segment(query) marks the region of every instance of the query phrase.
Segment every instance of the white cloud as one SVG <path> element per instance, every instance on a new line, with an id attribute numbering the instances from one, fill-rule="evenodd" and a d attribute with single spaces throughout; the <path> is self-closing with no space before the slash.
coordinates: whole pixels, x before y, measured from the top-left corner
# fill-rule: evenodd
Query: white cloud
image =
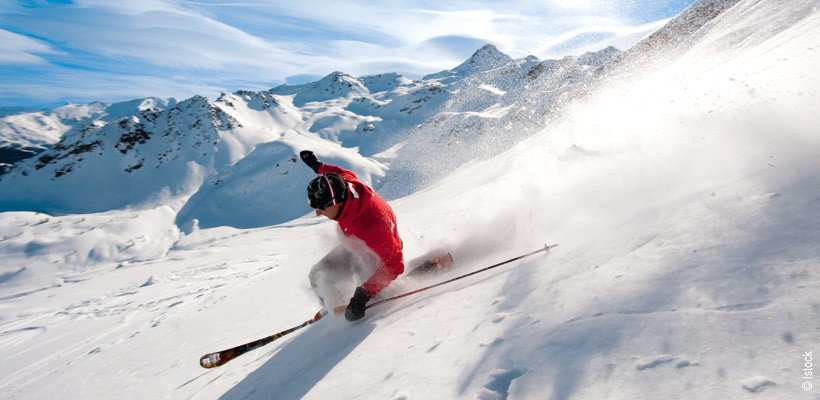
<path id="1" fill-rule="evenodd" d="M 0 101 L 7 99 L 19 99 L 21 93 L 29 100 L 18 104 L 78 103 L 97 101 L 116 102 L 147 97 L 174 98 L 183 99 L 197 94 L 210 97 L 214 97 L 224 90 L 219 81 L 207 82 L 192 81 L 178 76 L 165 77 L 159 76 L 114 74 L 89 71 L 62 71 L 45 73 L 36 81 L 21 80 L 3 83 L 0 93 Z M 262 87 L 257 88 L 249 87 L 249 89 L 267 89 Z"/>
<path id="2" fill-rule="evenodd" d="M 560 9 L 566 9 L 587 10 L 592 9 L 594 6 L 593 2 L 588 0 L 551 0 L 549 3 L 556 7 Z"/>
<path id="3" fill-rule="evenodd" d="M 513 14 L 499 14 L 487 9 L 468 10 L 460 11 L 447 11 L 423 9 L 420 9 L 416 12 L 443 16 L 455 20 L 481 21 L 504 20 L 519 20 L 525 18 L 525 16 Z"/>
<path id="4" fill-rule="evenodd" d="M 42 57 L 35 54 L 57 54 L 57 52 L 47 43 L 5 30 L 0 29 L 0 64 L 44 64 L 48 62 Z"/>
<path id="5" fill-rule="evenodd" d="M 161 0 L 120 1 L 100 0 L 75 0 L 72 2 L 81 8 L 106 9 L 114 11 L 134 14 L 162 10 L 166 11 L 179 10 L 178 6 L 172 2 Z"/>

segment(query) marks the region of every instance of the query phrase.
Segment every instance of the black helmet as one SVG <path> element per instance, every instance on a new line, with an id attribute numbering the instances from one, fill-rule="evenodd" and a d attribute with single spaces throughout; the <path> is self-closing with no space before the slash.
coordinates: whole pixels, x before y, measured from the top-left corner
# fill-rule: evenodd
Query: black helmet
<path id="1" fill-rule="evenodd" d="M 344 180 L 339 174 L 333 173 L 325 173 L 315 178 L 309 182 L 307 189 L 308 201 L 311 208 L 318 209 L 323 209 L 329 206 L 345 202 L 347 198 L 347 186 Z"/>

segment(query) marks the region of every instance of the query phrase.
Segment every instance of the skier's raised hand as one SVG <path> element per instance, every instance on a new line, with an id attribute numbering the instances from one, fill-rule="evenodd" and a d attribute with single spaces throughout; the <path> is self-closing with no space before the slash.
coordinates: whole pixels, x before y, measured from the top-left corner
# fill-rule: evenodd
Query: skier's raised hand
<path id="1" fill-rule="evenodd" d="M 317 157 L 312 151 L 308 150 L 300 151 L 300 157 L 305 164 L 312 169 L 318 174 L 318 169 L 322 164 Z"/>

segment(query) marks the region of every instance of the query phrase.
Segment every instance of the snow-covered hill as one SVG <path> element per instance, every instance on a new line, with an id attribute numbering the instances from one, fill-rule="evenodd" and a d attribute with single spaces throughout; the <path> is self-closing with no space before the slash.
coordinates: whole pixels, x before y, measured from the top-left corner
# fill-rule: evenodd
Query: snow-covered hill
<path id="1" fill-rule="evenodd" d="M 121 208 L 165 197 L 189 194 L 200 186 L 204 178 L 244 157 L 258 144 L 274 139 L 282 126 L 293 125 L 293 117 L 274 104 L 268 108 L 254 109 L 257 101 L 262 105 L 265 99 L 249 99 L 237 107 L 225 105 L 224 109 L 215 103 L 198 96 L 175 104 L 167 109 L 143 108 L 139 113 L 113 120 L 97 119 L 81 129 L 73 131 L 48 150 L 35 157 L 22 162 L 1 178 L 0 187 L 15 189 L 3 191 L 0 201 L 4 210 L 34 210 L 52 212 L 91 212 Z M 246 129 L 234 115 L 254 114 L 264 126 Z M 230 103 L 226 95 L 220 104 Z"/>
<path id="2" fill-rule="evenodd" d="M 373 85 L 361 77 L 353 95 L 295 106 L 293 93 L 254 92 L 227 94 L 220 100 L 183 101 L 154 119 L 125 120 L 153 127 L 198 125 L 199 134 L 226 135 L 203 159 L 220 167 L 202 173 L 203 187 L 191 197 L 145 200 L 142 206 L 96 213 L 51 215 L 22 211 L 0 213 L 0 358 L 0 391 L 6 398 L 76 398 L 319 399 L 575 399 L 630 398 L 816 399 L 820 392 L 804 372 L 820 340 L 817 288 L 820 283 L 820 138 L 818 127 L 820 7 L 810 0 L 743 0 L 695 28 L 673 56 L 642 71 L 585 64 L 597 83 L 563 99 L 548 124 L 466 163 L 454 162 L 453 172 L 393 202 L 408 261 L 443 248 L 453 253 L 458 269 L 440 279 L 495 263 L 550 243 L 561 243 L 551 252 L 370 309 L 366 318 L 355 324 L 331 317 L 211 371 L 198 367 L 198 356 L 272 334 L 305 321 L 319 309 L 306 280 L 307 270 L 338 241 L 333 222 L 307 215 L 274 225 L 239 229 L 220 225 L 251 225 L 242 208 L 269 207 L 249 200 L 271 198 L 291 189 L 280 176 L 293 176 L 297 193 L 310 175 L 293 157 L 302 146 L 314 148 L 325 159 L 349 165 L 385 190 L 404 153 L 422 154 L 422 140 L 391 139 L 374 155 L 344 146 L 333 129 L 311 132 L 303 115 L 326 117 L 324 128 L 371 114 L 356 111 L 377 105 L 394 108 L 400 91 L 415 97 L 452 75 L 413 83 L 390 77 Z M 456 112 L 458 90 L 497 95 L 501 106 L 533 81 L 503 82 L 489 79 L 508 65 L 448 83 L 427 101 L 441 101 L 435 114 L 444 125 L 470 122 L 470 113 L 482 114 L 481 122 L 503 113 L 485 102 Z M 559 63 L 519 60 L 538 79 L 553 68 L 565 68 L 569 81 L 576 58 Z M 224 129 L 245 114 L 277 128 L 269 135 L 252 136 L 253 127 Z M 430 283 L 405 279 L 390 284 L 385 295 L 396 294 Z M 104 137 L 121 138 L 131 131 L 116 122 L 95 128 Z M 464 134 L 449 144 L 450 150 L 481 149 Z M 126 153 L 150 154 L 161 146 L 137 141 Z M 421 121 L 404 135 L 419 135 L 430 126 Z M 400 82 L 400 89 L 390 90 L 384 80 Z M 378 130 L 391 119 L 369 121 Z M 211 109 L 216 118 L 194 119 Z M 245 188 L 258 191 L 252 196 L 240 197 Z M 500 120 L 520 111 L 514 106 Z"/>
<path id="3" fill-rule="evenodd" d="M 96 120 L 112 122 L 148 109 L 161 110 L 172 106 L 176 103 L 175 99 L 146 98 L 111 104 L 100 102 L 76 105 L 68 105 L 47 111 L 35 110 L 7 111 L 0 114 L 0 146 L 6 146 L 10 144 L 47 146 L 56 143 L 71 127 L 80 127 Z"/>
<path id="4" fill-rule="evenodd" d="M 54 145 L 70 130 L 82 128 L 96 120 L 111 122 L 140 112 L 146 109 L 163 109 L 174 105 L 175 99 L 147 98 L 114 104 L 97 102 L 79 105 L 69 105 L 46 111 L 35 110 L 14 112 L 13 110 L 0 114 L 0 163 L 12 164 L 22 159 L 28 158 Z"/>

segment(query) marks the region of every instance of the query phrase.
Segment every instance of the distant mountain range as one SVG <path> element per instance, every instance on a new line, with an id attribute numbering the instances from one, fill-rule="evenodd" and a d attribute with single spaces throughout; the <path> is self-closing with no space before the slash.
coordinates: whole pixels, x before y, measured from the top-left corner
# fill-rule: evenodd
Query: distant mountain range
<path id="1" fill-rule="evenodd" d="M 64 106 L 53 110 L 13 113 L 0 117 L 0 211 L 24 210 L 57 213 L 89 213 L 135 206 L 160 197 L 190 197 L 177 218 L 181 227 L 230 225 L 245 228 L 283 222 L 307 213 L 303 192 L 310 173 L 293 156 L 303 149 L 314 149 L 323 159 L 352 169 L 389 199 L 409 194 L 439 179 L 470 160 L 493 156 L 559 117 L 566 100 L 581 98 L 633 63 L 645 63 L 659 54 L 683 45 L 687 35 L 696 35 L 697 29 L 681 32 L 679 20 L 674 20 L 626 53 L 613 48 L 559 60 L 513 59 L 488 43 L 459 66 L 412 81 L 394 73 L 357 77 L 336 71 L 316 82 L 300 85 L 283 85 L 267 91 L 241 91 L 223 94 L 215 101 L 199 96 L 184 100 L 147 98 L 112 104 L 96 103 Z M 709 0 L 697 2 L 677 19 L 698 17 L 698 28 L 738 1 Z"/>

